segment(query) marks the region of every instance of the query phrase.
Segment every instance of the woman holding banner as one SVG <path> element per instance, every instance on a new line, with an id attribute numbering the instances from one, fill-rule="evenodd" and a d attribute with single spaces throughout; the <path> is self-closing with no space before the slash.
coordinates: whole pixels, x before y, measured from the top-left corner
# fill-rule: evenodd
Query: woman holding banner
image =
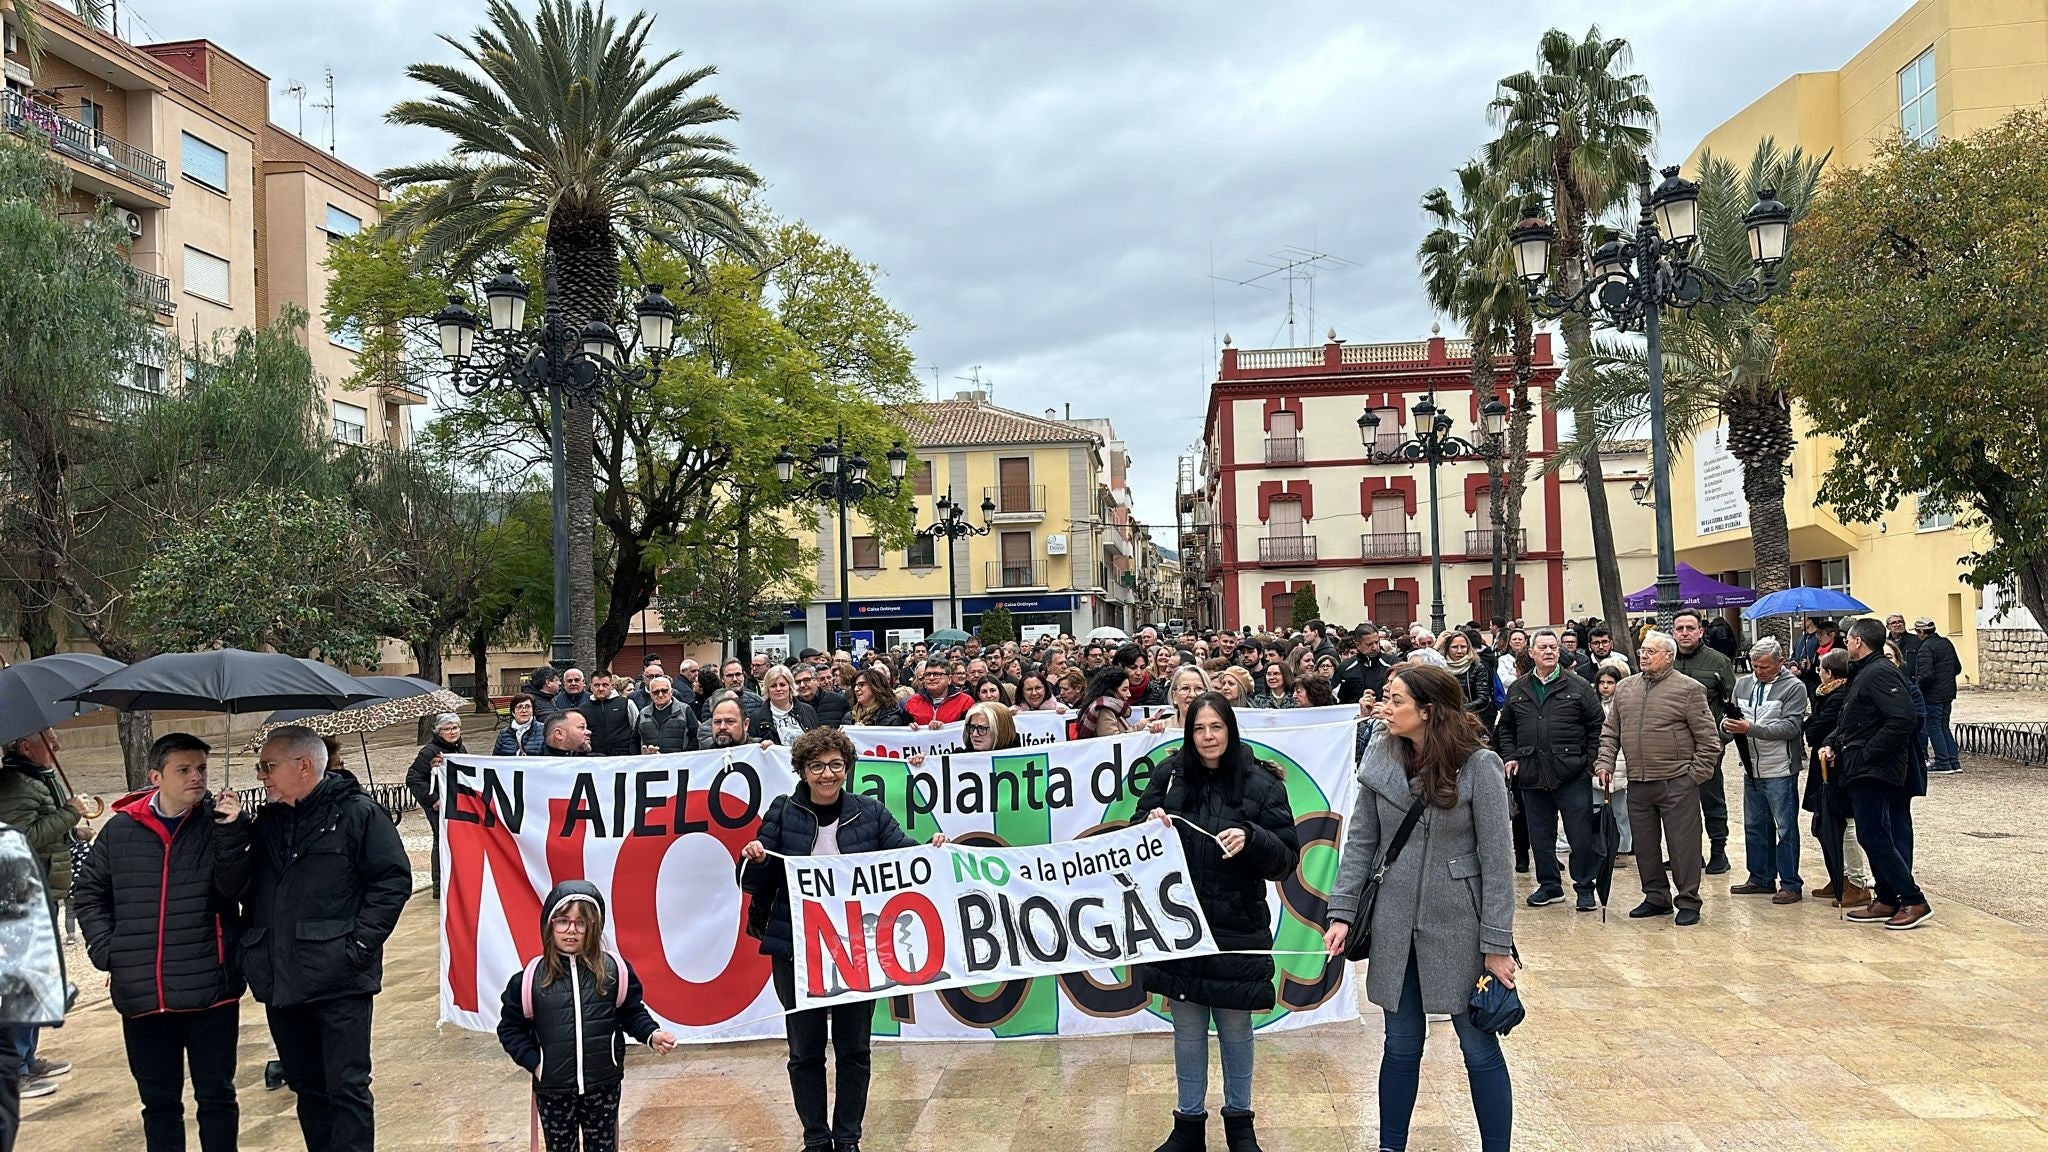
<path id="1" fill-rule="evenodd" d="M 750 909 L 748 927 L 760 937 L 760 951 L 770 957 L 775 991 L 786 1011 L 794 1007 L 796 970 L 790 902 L 781 866 L 765 864 L 769 856 L 846 855 L 917 846 L 884 805 L 844 786 L 858 759 L 853 742 L 839 728 L 817 728 L 798 736 L 789 753 L 798 781 L 792 794 L 772 800 L 757 837 L 742 848 L 741 888 L 766 915 Z M 870 1000 L 785 1014 L 789 1078 L 806 1152 L 858 1152 L 870 1080 L 870 1036 L 875 1006 Z M 828 1115 L 825 1059 L 828 1028 L 836 1061 L 837 1102 Z M 933 835 L 931 844 L 944 844 L 944 835 Z"/>
<path id="2" fill-rule="evenodd" d="M 1369 929 L 1374 950 L 1366 975 L 1366 996 L 1385 1011 L 1384 1055 L 1379 1075 L 1380 1149 L 1406 1150 L 1427 1024 L 1425 1013 L 1449 1014 L 1461 1043 L 1484 1152 L 1507 1152 L 1512 1121 L 1512 1091 L 1498 1036 L 1471 1023 L 1469 1000 L 1480 977 L 1490 975 L 1508 989 L 1514 987 L 1512 847 L 1506 777 L 1500 757 L 1485 748 L 1477 718 L 1466 709 L 1456 677 L 1441 668 L 1421 664 L 1405 666 L 1388 679 L 1375 730 L 1358 770 L 1359 787 L 1330 900 L 1326 945 L 1332 958 L 1343 956 L 1368 878 L 1385 866 Z"/>
<path id="3" fill-rule="evenodd" d="M 1219 693 L 1203 693 L 1184 710 L 1183 745 L 1156 769 L 1135 810 L 1177 830 L 1186 855 L 1191 883 L 1222 954 L 1148 964 L 1139 969 L 1143 989 L 1166 998 L 1174 1023 L 1174 1050 L 1178 1097 L 1172 1133 L 1156 1152 L 1201 1152 L 1205 1145 L 1208 1036 L 1212 1020 L 1218 1037 L 1223 1073 L 1223 1124 L 1229 1152 L 1258 1152 L 1250 1094 L 1253 1069 L 1253 1014 L 1274 1007 L 1276 997 L 1269 885 L 1294 873 L 1299 851 L 1294 819 L 1279 768 L 1257 760 L 1241 737 L 1232 706 Z"/>

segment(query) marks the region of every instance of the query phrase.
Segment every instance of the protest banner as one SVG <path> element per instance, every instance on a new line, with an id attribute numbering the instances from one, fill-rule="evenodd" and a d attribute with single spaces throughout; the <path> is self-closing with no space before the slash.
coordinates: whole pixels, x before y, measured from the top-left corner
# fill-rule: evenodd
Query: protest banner
<path id="1" fill-rule="evenodd" d="M 931 992 L 1135 963 L 1212 954 L 1218 950 L 1190 881 L 1180 836 L 1152 821 L 1086 839 L 1026 848 L 980 849 L 952 844 L 849 856 L 793 857 L 784 860 L 798 947 L 796 998 L 800 1009 L 877 999 L 912 991 Z"/>
<path id="2" fill-rule="evenodd" d="M 786 749 L 745 746 L 731 750 L 641 757 L 583 758 L 449 756 L 442 772 L 442 1019 L 470 1029 L 493 1030 L 504 985 L 540 948 L 539 902 L 557 881 L 579 877 L 597 884 L 609 903 L 608 943 L 639 973 L 650 1009 L 685 1043 L 781 1036 L 768 960 L 744 932 L 744 906 L 735 879 L 737 860 L 771 801 L 794 786 Z M 865 747 L 847 787 L 884 803 L 915 841 L 941 832 L 970 850 L 1051 845 L 1097 836 L 1129 823 L 1152 768 L 1180 745 L 1178 729 L 1081 741 L 1059 741 L 980 755 L 936 750 L 920 765 Z M 1302 851 L 1296 873 L 1274 887 L 1276 951 L 1304 953 L 1277 957 L 1277 1006 L 1254 1018 L 1259 1027 L 1285 1028 L 1356 1017 L 1354 997 L 1342 994 L 1344 972 L 1317 954 L 1345 814 L 1353 800 L 1353 723 L 1245 732 L 1255 755 L 1283 767 Z M 911 1039 L 980 1039 L 1167 1030 L 1171 1025 L 1139 987 L 1128 965 L 890 996 L 876 1003 L 876 1034 Z"/>
<path id="3" fill-rule="evenodd" d="M 1336 705 L 1322 707 L 1283 709 L 1238 707 L 1236 714 L 1241 730 L 1306 727 L 1357 720 L 1360 714 L 1356 705 Z M 1161 715 L 1173 716 L 1175 710 L 1170 706 L 1144 706 L 1133 710 L 1136 717 L 1146 719 Z"/>
<path id="4" fill-rule="evenodd" d="M 929 756 L 944 752 L 959 752 L 965 749 L 964 720 L 934 729 L 908 726 L 847 726 L 842 729 L 854 743 L 862 758 L 904 758 L 919 754 Z M 1046 711 L 1023 711 L 1012 713 L 1021 745 L 1032 746 L 1066 741 L 1071 738 L 1072 713 L 1062 714 Z"/>

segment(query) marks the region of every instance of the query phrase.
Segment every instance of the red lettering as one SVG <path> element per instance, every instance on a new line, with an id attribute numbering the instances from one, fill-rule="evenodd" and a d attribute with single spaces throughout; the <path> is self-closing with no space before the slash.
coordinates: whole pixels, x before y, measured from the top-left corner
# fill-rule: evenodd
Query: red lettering
<path id="1" fill-rule="evenodd" d="M 885 976 L 899 984 L 914 986 L 927 982 L 942 969 L 946 954 L 943 925 L 936 907 L 929 898 L 918 892 L 903 892 L 894 896 L 883 906 L 877 926 L 877 962 Z M 913 915 L 923 922 L 927 944 L 926 956 L 922 965 L 914 971 L 905 971 L 898 948 L 895 926 L 903 915 Z"/>
<path id="2" fill-rule="evenodd" d="M 829 952 L 834 965 L 847 980 L 848 988 L 865 991 L 870 987 L 867 959 L 868 949 L 860 901 L 848 900 L 844 906 L 848 933 L 842 938 L 822 905 L 811 901 L 803 903 L 803 929 L 800 941 L 801 952 L 806 958 L 806 982 L 810 997 L 826 996 L 821 961 L 824 953 Z"/>
<path id="3" fill-rule="evenodd" d="M 443 827 L 448 838 L 446 868 L 448 872 L 442 904 L 443 937 L 446 942 L 448 983 L 454 1008 L 470 1012 L 479 1011 L 478 934 L 486 860 L 510 933 L 523 961 L 540 953 L 540 897 L 551 884 L 544 876 L 537 889 L 513 835 L 501 822 L 481 823 L 484 800 L 474 792 L 459 793 L 457 804 L 475 817 L 469 821 L 446 821 Z"/>
<path id="4" fill-rule="evenodd" d="M 718 974 L 703 983 L 686 979 L 672 970 L 664 950 L 657 901 L 660 868 L 668 851 L 679 837 L 673 829 L 683 821 L 672 819 L 673 799 L 650 811 L 650 818 L 669 829 L 661 835 L 629 836 L 622 843 L 614 866 L 610 896 L 614 937 L 621 954 L 641 980 L 647 1006 L 661 1017 L 683 1026 L 707 1026 L 737 1019 L 760 995 L 771 977 L 770 961 L 744 932 L 745 903 L 742 899 L 738 917 L 729 925 L 690 925 L 688 930 L 705 935 L 707 951 L 730 932 L 730 951 Z M 739 850 L 757 833 L 758 820 L 735 830 L 710 821 L 704 830 L 688 835 L 716 837 L 737 864 Z M 695 789 L 687 794 L 685 812 L 700 825 L 707 824 L 709 793 Z"/>

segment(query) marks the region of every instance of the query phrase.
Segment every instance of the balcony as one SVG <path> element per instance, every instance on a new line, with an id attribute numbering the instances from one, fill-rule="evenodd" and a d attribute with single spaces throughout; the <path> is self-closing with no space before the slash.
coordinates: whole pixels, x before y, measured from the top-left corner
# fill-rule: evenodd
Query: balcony
<path id="1" fill-rule="evenodd" d="M 176 311 L 176 303 L 173 297 L 170 281 L 166 278 L 129 266 L 124 274 L 130 292 L 138 301 L 162 316 L 173 316 Z"/>
<path id="2" fill-rule="evenodd" d="M 990 517 L 991 522 L 1012 523 L 1025 522 L 1043 519 L 1046 509 L 1046 487 L 1041 484 L 1007 484 L 983 488 L 984 499 L 994 501 L 995 510 Z"/>
<path id="3" fill-rule="evenodd" d="M 1048 586 L 1047 564 L 1042 561 L 1026 562 L 986 561 L 985 587 L 989 589 L 1042 589 Z"/>
<path id="4" fill-rule="evenodd" d="M 1265 462 L 1271 464 L 1300 464 L 1305 458 L 1302 436 L 1268 437 L 1265 441 Z"/>
<path id="5" fill-rule="evenodd" d="M 1259 560 L 1261 564 L 1274 565 L 1315 563 L 1317 559 L 1316 538 L 1305 536 L 1262 537 L 1259 541 Z"/>
<path id="6" fill-rule="evenodd" d="M 0 110 L 8 130 L 31 139 L 42 138 L 57 152 L 81 164 L 117 176 L 164 199 L 172 193 L 165 161 L 95 128 L 9 89 L 0 98 Z"/>
<path id="7" fill-rule="evenodd" d="M 1362 534 L 1360 557 L 1366 559 L 1390 559 L 1413 558 L 1422 556 L 1421 537 L 1420 532 L 1375 532 Z"/>
<path id="8" fill-rule="evenodd" d="M 1487 528 L 1465 531 L 1465 551 L 1467 555 L 1480 556 L 1491 556 L 1494 548 L 1494 538 L 1499 530 Z M 1504 545 L 1510 545 L 1517 556 L 1527 552 L 1527 528 L 1518 528 L 1511 540 L 1503 531 L 1499 531 Z"/>
<path id="9" fill-rule="evenodd" d="M 160 394 L 124 383 L 112 389 L 107 397 L 107 418 L 114 419 L 149 415 Z"/>

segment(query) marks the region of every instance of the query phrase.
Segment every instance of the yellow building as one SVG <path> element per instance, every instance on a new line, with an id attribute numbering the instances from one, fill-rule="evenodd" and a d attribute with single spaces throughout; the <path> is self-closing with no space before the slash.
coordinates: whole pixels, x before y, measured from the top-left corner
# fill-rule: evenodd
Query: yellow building
<path id="1" fill-rule="evenodd" d="M 967 523 L 990 530 L 954 543 L 920 536 L 906 549 L 884 549 L 858 513 L 852 518 L 848 594 L 855 637 L 881 647 L 953 626 L 972 630 L 986 611 L 999 601 L 1009 608 L 1020 630 L 1049 627 L 1080 636 L 1107 619 L 1112 604 L 1136 598 L 1120 578 L 1135 550 L 1128 521 L 1104 510 L 1119 504 L 1110 480 L 1110 444 L 1094 422 L 1020 413 L 991 404 L 985 392 L 962 392 L 953 400 L 918 404 L 907 418 L 917 458 L 905 483 L 922 525 L 934 523 L 937 501 L 945 497 L 968 508 Z M 791 648 L 825 647 L 829 632 L 846 631 L 838 619 L 837 510 L 821 510 L 814 539 L 820 558 L 816 598 L 807 605 L 789 605 L 786 632 Z M 995 510 L 983 521 L 982 502 L 991 501 Z"/>
<path id="2" fill-rule="evenodd" d="M 1866 166 L 1881 143 L 1901 136 L 1923 142 L 1955 138 L 1996 123 L 2017 109 L 2048 101 L 2048 0 L 1920 0 L 1838 70 L 1793 75 L 1706 135 L 1686 163 L 1696 173 L 1700 153 L 1708 150 L 1742 165 L 1764 138 L 1817 155 L 1831 153 L 1830 168 Z M 1951 515 L 1926 515 L 1910 500 L 1875 523 L 1846 523 L 1816 499 L 1820 479 L 1843 444 L 1816 431 L 1802 412 L 1794 411 L 1798 447 L 1791 460 L 1786 498 L 1795 583 L 1843 588 L 1880 613 L 1931 617 L 1957 647 L 1969 683 L 1998 684 L 2009 676 L 2003 660 L 1989 654 L 2008 649 L 2004 633 L 2032 629 L 2032 620 L 1994 620 L 1995 604 L 1959 579 L 1959 560 L 1987 543 L 1981 532 L 1957 528 Z M 1739 466 L 1725 453 L 1725 428 L 1699 428 L 1682 456 L 1675 459 L 1671 478 L 1677 559 L 1722 578 L 1744 576 L 1754 562 Z"/>

